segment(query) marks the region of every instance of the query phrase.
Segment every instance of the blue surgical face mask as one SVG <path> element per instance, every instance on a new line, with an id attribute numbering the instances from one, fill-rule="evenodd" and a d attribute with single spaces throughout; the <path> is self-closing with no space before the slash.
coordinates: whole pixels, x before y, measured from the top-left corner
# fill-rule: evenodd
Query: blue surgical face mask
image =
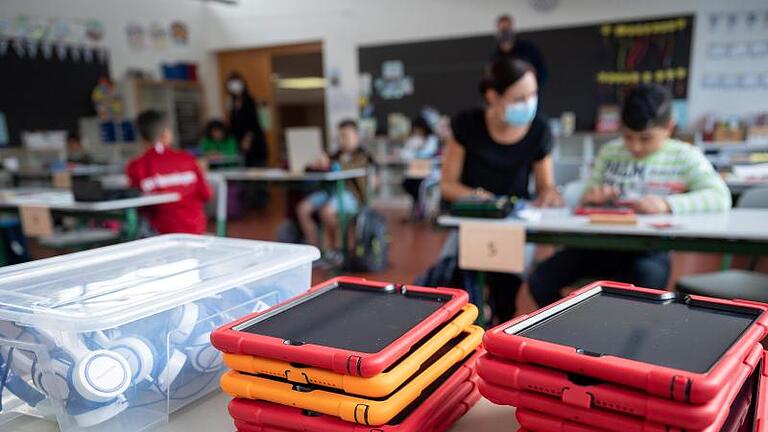
<path id="1" fill-rule="evenodd" d="M 505 109 L 505 116 L 504 118 L 507 123 L 512 126 L 524 126 L 532 122 L 536 114 L 538 102 L 538 97 L 534 96 L 523 102 L 519 102 L 507 105 Z"/>

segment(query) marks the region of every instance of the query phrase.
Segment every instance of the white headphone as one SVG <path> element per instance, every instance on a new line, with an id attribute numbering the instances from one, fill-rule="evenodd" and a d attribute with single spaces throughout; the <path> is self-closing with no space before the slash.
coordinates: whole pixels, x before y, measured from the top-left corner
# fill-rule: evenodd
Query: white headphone
<path id="1" fill-rule="evenodd" d="M 162 397 L 159 402 L 185 385 L 182 375 L 188 373 L 196 375 L 214 373 L 224 369 L 220 353 L 210 344 L 210 334 L 213 329 L 247 313 L 262 311 L 270 306 L 263 301 L 255 299 L 255 288 L 241 286 L 221 295 L 186 304 L 160 314 L 113 329 L 79 335 L 20 326 L 8 321 L 0 321 L 0 339 L 35 346 L 43 345 L 46 358 L 38 358 L 37 353 L 9 347 L 0 340 L 0 407 L 2 407 L 2 390 L 6 389 L 32 407 L 43 408 L 46 398 L 64 403 L 67 411 L 82 428 L 100 424 L 118 415 L 130 406 L 124 392 L 133 387 L 154 388 Z"/>
<path id="2" fill-rule="evenodd" d="M 215 327 L 213 322 L 200 321 L 205 317 L 205 307 L 195 303 L 190 303 L 138 323 L 139 328 L 95 332 L 84 337 L 44 330 L 19 327 L 12 323 L 0 321 L 0 335 L 12 341 L 31 337 L 31 342 L 44 345 L 48 352 L 49 361 L 41 361 L 35 354 L 6 348 L 0 350 L 0 365 L 15 371 L 4 387 L 31 406 L 37 405 L 43 397 L 21 386 L 19 377 L 31 376 L 34 388 L 52 400 L 63 402 L 68 412 L 82 428 L 102 423 L 116 416 L 129 407 L 124 393 L 132 386 L 155 386 L 161 395 L 166 396 L 175 380 L 181 375 L 187 365 L 201 373 L 215 372 L 224 367 L 220 355 L 209 343 L 210 333 Z M 166 343 L 170 348 L 169 356 L 165 357 Z M 155 336 L 147 338 L 133 334 L 145 334 Z M 0 378 L 4 374 L 0 368 Z"/>

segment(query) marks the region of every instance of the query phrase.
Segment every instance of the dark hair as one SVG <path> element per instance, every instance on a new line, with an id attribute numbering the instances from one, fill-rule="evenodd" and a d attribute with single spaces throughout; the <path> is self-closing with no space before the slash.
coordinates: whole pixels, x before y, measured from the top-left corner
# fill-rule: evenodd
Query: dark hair
<path id="1" fill-rule="evenodd" d="M 505 21 L 510 23 L 511 24 L 513 20 L 512 21 L 512 17 L 508 14 L 502 14 L 497 17 L 496 22 L 498 24 Z"/>
<path id="2" fill-rule="evenodd" d="M 73 130 L 69 130 L 67 134 L 67 141 L 68 141 L 72 140 L 80 142 L 80 138 L 79 133 Z"/>
<path id="3" fill-rule="evenodd" d="M 671 120 L 671 103 L 672 99 L 671 94 L 666 88 L 657 84 L 641 84 L 631 89 L 626 95 L 623 106 L 621 116 L 623 124 L 628 128 L 635 131 L 640 131 L 655 127 L 664 127 L 668 126 Z"/>
<path id="4" fill-rule="evenodd" d="M 412 120 L 412 124 L 411 126 L 412 130 L 418 128 L 423 130 L 427 136 L 433 134 L 432 128 L 426 120 L 421 116 L 417 116 Z"/>
<path id="5" fill-rule="evenodd" d="M 503 57 L 496 60 L 487 68 L 485 75 L 480 82 L 479 87 L 480 94 L 484 96 L 487 90 L 492 89 L 501 94 L 523 77 L 528 72 L 533 72 L 533 67 L 527 62 L 517 59 Z"/>
<path id="6" fill-rule="evenodd" d="M 166 114 L 156 110 L 146 110 L 138 115 L 136 122 L 137 128 L 141 137 L 146 141 L 151 142 L 157 141 L 165 128 L 168 127 L 168 118 Z"/>
<path id="7" fill-rule="evenodd" d="M 225 123 L 218 119 L 213 119 L 208 122 L 205 127 L 204 132 L 205 137 L 209 139 L 213 139 L 213 131 L 217 129 L 223 131 L 225 136 L 229 135 L 229 131 Z"/>
<path id="8" fill-rule="evenodd" d="M 337 126 L 338 129 L 342 129 L 347 127 L 351 127 L 352 128 L 356 131 L 358 130 L 358 125 L 355 119 L 344 119 L 339 122 Z"/>

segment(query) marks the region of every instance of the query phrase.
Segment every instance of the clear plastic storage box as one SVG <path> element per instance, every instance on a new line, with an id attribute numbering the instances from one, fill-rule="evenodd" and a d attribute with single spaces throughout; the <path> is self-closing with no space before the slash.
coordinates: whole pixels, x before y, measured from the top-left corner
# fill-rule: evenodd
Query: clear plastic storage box
<path id="1" fill-rule="evenodd" d="M 217 388 L 223 365 L 220 355 L 209 343 L 210 330 L 244 315 L 275 305 L 310 288 L 312 261 L 320 256 L 314 247 L 224 238 L 186 235 L 167 235 L 0 269 L 0 426 L 18 415 L 29 415 L 57 421 L 62 431 L 93 431 L 130 432 L 143 431 L 166 422 L 170 413 Z"/>

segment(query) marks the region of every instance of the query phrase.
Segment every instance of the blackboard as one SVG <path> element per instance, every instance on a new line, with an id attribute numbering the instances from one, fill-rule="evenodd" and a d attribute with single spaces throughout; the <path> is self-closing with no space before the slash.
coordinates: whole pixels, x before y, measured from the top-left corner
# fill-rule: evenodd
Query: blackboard
<path id="1" fill-rule="evenodd" d="M 624 91 L 630 84 L 598 84 L 597 79 L 600 72 L 609 72 L 603 78 L 623 80 L 632 79 L 633 72 L 651 71 L 654 81 L 656 71 L 685 70 L 685 75 L 671 80 L 663 80 L 673 91 L 675 98 L 686 99 L 694 19 L 693 15 L 651 18 L 641 20 L 583 25 L 570 27 L 521 32 L 518 37 L 533 42 L 542 53 L 549 71 L 549 80 L 543 89 L 540 104 L 541 111 L 551 116 L 558 116 L 565 111 L 575 111 L 578 130 L 592 130 L 599 105 L 620 103 Z M 358 51 L 360 74 L 370 74 L 374 81 L 382 75 L 382 63 L 393 60 L 402 60 L 405 74 L 413 79 L 414 93 L 398 99 L 385 99 L 374 89 L 371 96 L 372 116 L 376 118 L 379 132 L 386 132 L 387 114 L 397 112 L 412 117 L 418 114 L 423 106 L 430 105 L 451 116 L 464 109 L 482 105 L 482 100 L 477 89 L 479 81 L 496 44 L 492 34 L 467 37 L 360 47 Z"/>
<path id="2" fill-rule="evenodd" d="M 91 99 L 91 93 L 100 77 L 109 77 L 108 56 L 105 50 L 75 46 L 43 45 L 37 42 L 5 39 L 0 41 L 0 45 L 5 44 L 4 49 L 0 49 L 0 110 L 6 117 L 11 146 L 21 146 L 20 135 L 22 131 L 47 130 L 60 130 L 77 131 L 79 119 L 83 117 L 93 117 L 95 113 Z"/>

